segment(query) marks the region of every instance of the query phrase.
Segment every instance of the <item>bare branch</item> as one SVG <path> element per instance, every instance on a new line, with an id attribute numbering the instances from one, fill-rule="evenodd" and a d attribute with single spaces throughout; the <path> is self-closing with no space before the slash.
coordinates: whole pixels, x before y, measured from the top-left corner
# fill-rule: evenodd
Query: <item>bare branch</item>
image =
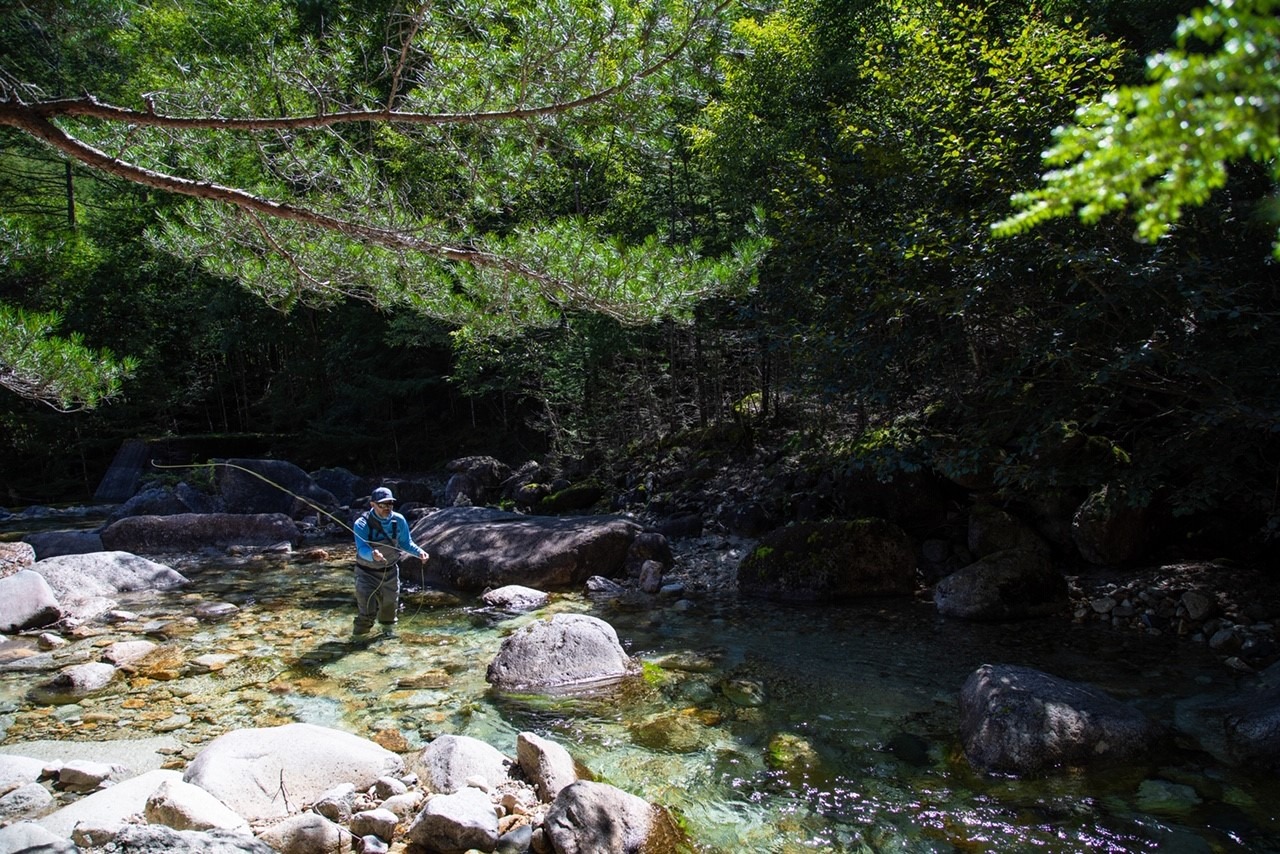
<path id="1" fill-rule="evenodd" d="M 403 36 L 399 58 L 398 62 L 393 72 L 387 100 L 387 110 L 393 110 L 400 88 L 402 75 L 407 64 L 413 41 L 422 25 L 431 3 L 423 3 L 411 17 L 408 26 L 408 30 Z"/>

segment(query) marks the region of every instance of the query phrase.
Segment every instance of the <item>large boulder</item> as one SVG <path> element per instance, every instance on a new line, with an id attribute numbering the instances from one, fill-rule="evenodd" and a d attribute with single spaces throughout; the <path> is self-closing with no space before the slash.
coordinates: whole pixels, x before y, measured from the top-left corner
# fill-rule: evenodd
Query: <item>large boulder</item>
<path id="1" fill-rule="evenodd" d="M 0 577 L 0 633 L 14 633 L 27 629 L 48 625 L 58 620 L 62 612 L 55 592 L 41 574 L 28 569 L 24 569 L 6 577 Z"/>
<path id="2" fill-rule="evenodd" d="M 981 558 L 1004 550 L 1017 549 L 1048 553 L 1048 544 L 1029 526 L 1005 510 L 986 504 L 976 504 L 970 511 L 968 520 L 967 547 L 974 557 Z"/>
<path id="3" fill-rule="evenodd" d="M 156 486 L 145 489 L 131 497 L 110 514 L 105 521 L 105 526 L 126 517 L 146 515 L 164 516 L 188 513 L 205 513 L 216 512 L 216 503 L 213 498 L 184 482 L 180 482 L 176 487 Z"/>
<path id="4" fill-rule="evenodd" d="M 737 577 L 740 593 L 780 601 L 808 602 L 888 595 L 908 595 L 914 591 L 916 576 L 916 560 L 913 547 L 906 534 L 894 524 L 879 518 L 848 521 L 798 523 L 779 529 L 764 537 L 739 565 Z"/>
<path id="5" fill-rule="evenodd" d="M 1032 668 L 1012 665 L 982 665 L 969 676 L 960 692 L 961 734 L 966 757 L 977 769 L 998 773 L 1037 774 L 1063 767 L 1081 766 L 1139 756 L 1155 747 L 1163 732 L 1142 713 L 1094 687 L 1062 679 Z"/>
<path id="6" fill-rule="evenodd" d="M 117 605 L 116 597 L 119 593 L 170 589 L 187 584 L 189 579 L 167 566 L 126 551 L 104 551 L 86 554 L 62 555 L 37 561 L 30 570 L 43 576 L 58 599 L 63 619 L 78 622 L 89 620 Z"/>
<path id="7" fill-rule="evenodd" d="M 405 765 L 399 756 L 368 740 L 343 731 L 297 722 L 278 727 L 237 730 L 224 734 L 207 745 L 189 765 L 181 778 L 208 791 L 250 823 L 286 817 L 296 813 L 338 785 L 350 782 L 359 790 L 367 789 L 381 776 L 402 774 Z"/>
<path id="8" fill-rule="evenodd" d="M 187 513 L 167 516 L 133 516 L 116 521 L 101 531 L 101 539 L 106 549 L 150 553 L 236 546 L 267 546 L 286 541 L 295 544 L 301 539 L 297 524 L 288 515 L 277 513 L 249 515 L 228 513 L 196 514 Z"/>
<path id="9" fill-rule="evenodd" d="M 1224 718 L 1224 726 L 1228 748 L 1233 759 L 1240 764 L 1280 771 L 1280 689 L 1273 689 L 1238 700 L 1227 712 Z"/>
<path id="10" fill-rule="evenodd" d="M 84 554 L 103 551 L 104 547 L 99 531 L 75 530 L 52 530 L 48 531 L 33 532 L 24 536 L 23 541 L 31 546 L 39 560 L 64 555 Z"/>
<path id="11" fill-rule="evenodd" d="M 316 486 L 332 495 L 337 503 L 343 506 L 349 506 L 355 504 L 357 499 L 366 495 L 369 491 L 360 477 L 347 469 L 339 467 L 334 467 L 320 470 L 310 473 Z"/>
<path id="12" fill-rule="evenodd" d="M 513 476 L 510 467 L 490 456 L 475 455 L 452 460 L 445 467 L 452 474 L 445 488 L 443 502 L 444 506 L 468 506 L 484 504 L 499 494 L 505 482 Z"/>
<path id="13" fill-rule="evenodd" d="M 1152 538 L 1152 507 L 1130 503 L 1122 490 L 1105 485 L 1092 494 L 1077 510 L 1072 521 L 1072 539 L 1081 556 L 1088 562 L 1098 565 L 1112 565 L 1128 563 L 1141 557 Z"/>
<path id="14" fill-rule="evenodd" d="M 1054 567 L 1044 551 L 1036 549 L 1007 549 L 990 555 L 941 579 L 934 588 L 934 600 L 939 612 L 945 616 L 980 621 L 1014 620 L 1045 616 L 1064 612 L 1069 603 L 1067 581 Z"/>
<path id="15" fill-rule="evenodd" d="M 100 596 L 113 596 L 123 592 L 168 589 L 186 585 L 189 579 L 168 566 L 126 551 L 106 551 L 91 554 L 59 556 L 38 561 L 31 569 L 44 577 L 61 602 Z"/>
<path id="16" fill-rule="evenodd" d="M 333 494 L 319 487 L 310 474 L 292 463 L 283 460 L 238 458 L 226 460 L 216 467 L 217 488 L 225 510 L 230 513 L 247 514 L 283 514 L 292 518 L 300 518 L 313 512 L 316 505 L 325 508 L 337 508 L 338 502 Z"/>
<path id="17" fill-rule="evenodd" d="M 632 673 L 633 663 L 622 647 L 612 626 L 598 618 L 579 614 L 557 614 L 550 619 L 534 621 L 505 638 L 497 655 L 487 669 L 487 681 L 499 688 L 531 690 L 589 685 L 618 679 Z"/>
<path id="18" fill-rule="evenodd" d="M 683 836 L 667 813 L 638 797 L 610 785 L 588 781 L 578 781 L 562 789 L 553 802 L 544 822 L 544 828 L 557 854 L 634 854 L 641 851 L 661 854 L 678 850 Z"/>
<path id="19" fill-rule="evenodd" d="M 515 584 L 546 590 L 577 587 L 593 574 L 617 578 L 625 574 L 628 549 L 642 529 L 637 523 L 616 516 L 552 517 L 529 516 L 478 507 L 451 507 L 432 512 L 412 525 L 414 540 L 432 555 L 425 569 L 432 575 L 419 581 L 438 580 L 464 590 L 481 590 Z M 412 560 L 405 571 L 414 570 Z"/>
<path id="20" fill-rule="evenodd" d="M 1280 772 L 1280 661 L 1258 674 L 1253 682 L 1226 694 L 1197 695 L 1179 702 L 1175 721 L 1181 736 L 1193 738 L 1198 746 L 1224 762 L 1254 768 Z"/>

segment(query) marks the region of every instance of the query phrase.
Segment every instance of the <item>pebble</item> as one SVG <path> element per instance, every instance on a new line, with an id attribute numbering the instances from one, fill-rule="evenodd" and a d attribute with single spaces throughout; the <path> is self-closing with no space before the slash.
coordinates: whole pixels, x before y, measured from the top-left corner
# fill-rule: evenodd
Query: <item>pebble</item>
<path id="1" fill-rule="evenodd" d="M 153 728 L 156 732 L 165 733 L 184 728 L 192 723 L 192 718 L 184 714 L 177 714 L 169 717 L 155 724 Z"/>

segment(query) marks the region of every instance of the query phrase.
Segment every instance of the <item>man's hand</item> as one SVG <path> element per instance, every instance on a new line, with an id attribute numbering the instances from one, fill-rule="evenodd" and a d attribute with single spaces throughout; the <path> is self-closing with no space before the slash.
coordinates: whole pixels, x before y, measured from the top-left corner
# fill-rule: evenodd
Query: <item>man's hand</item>
<path id="1" fill-rule="evenodd" d="M 383 555 L 379 549 L 374 548 L 372 552 L 373 556 L 376 561 L 381 562 L 384 560 Z"/>

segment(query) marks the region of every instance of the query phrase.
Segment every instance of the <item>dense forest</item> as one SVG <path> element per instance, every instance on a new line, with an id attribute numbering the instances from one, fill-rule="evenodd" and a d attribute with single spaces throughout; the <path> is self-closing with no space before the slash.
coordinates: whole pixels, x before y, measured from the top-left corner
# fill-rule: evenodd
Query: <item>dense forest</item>
<path id="1" fill-rule="evenodd" d="M 749 421 L 782 434 L 816 465 L 867 468 L 882 476 L 927 469 L 1007 495 L 1108 493 L 1114 501 L 1158 505 L 1190 535 L 1273 548 L 1280 536 L 1280 283 L 1275 252 L 1280 205 L 1280 4 L 1266 0 L 1200 6 L 1190 0 L 788 0 L 765 6 L 674 0 L 605 3 L 364 0 L 156 0 L 148 2 L 21 0 L 0 10 L 0 473 L 10 505 L 85 499 L 124 438 L 189 437 L 209 453 L 271 453 L 311 467 L 340 465 L 363 471 L 425 471 L 466 452 L 565 460 L 596 452 L 606 466 L 653 443 Z"/>

